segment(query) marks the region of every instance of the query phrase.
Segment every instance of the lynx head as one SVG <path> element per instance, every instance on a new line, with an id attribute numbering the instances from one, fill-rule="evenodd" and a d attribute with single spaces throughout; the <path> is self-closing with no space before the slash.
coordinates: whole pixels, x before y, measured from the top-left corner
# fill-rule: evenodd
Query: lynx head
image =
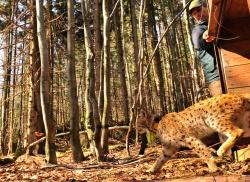
<path id="1" fill-rule="evenodd" d="M 155 123 L 159 121 L 159 117 L 157 115 L 157 118 L 152 116 L 145 111 L 143 110 L 141 110 L 138 117 L 137 122 L 137 129 L 140 134 L 141 134 L 152 131 L 155 132 L 156 132 L 157 127 L 157 123 Z"/>

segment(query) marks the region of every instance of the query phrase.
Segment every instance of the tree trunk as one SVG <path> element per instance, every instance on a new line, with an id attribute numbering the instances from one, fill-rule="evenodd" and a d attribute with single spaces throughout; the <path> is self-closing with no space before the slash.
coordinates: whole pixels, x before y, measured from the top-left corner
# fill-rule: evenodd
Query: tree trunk
<path id="1" fill-rule="evenodd" d="M 132 106 L 130 110 L 130 119 L 129 128 L 126 137 L 126 151 L 128 155 L 129 156 L 130 156 L 129 143 L 130 131 L 131 133 L 134 124 L 136 120 L 137 112 L 137 108 L 141 106 L 142 102 L 143 83 L 143 68 L 144 50 L 144 39 L 143 35 L 144 29 L 143 23 L 144 19 L 145 5 L 146 2 L 143 0 L 141 0 L 140 9 L 140 17 L 139 21 L 140 35 L 141 35 L 140 40 L 140 48 L 138 56 L 139 60 L 139 64 L 138 62 L 139 68 L 139 78 L 138 87 L 139 88 L 135 89 L 133 97 L 133 102 Z M 138 141 L 138 134 L 136 134 L 136 141 Z"/>
<path id="2" fill-rule="evenodd" d="M 196 58 L 194 49 L 192 41 L 191 34 L 190 22 L 188 18 L 188 14 L 189 15 L 187 10 L 185 11 L 184 12 L 184 19 L 186 31 L 186 33 L 188 44 L 189 49 L 191 58 L 190 62 L 191 66 L 191 78 L 193 82 L 192 86 L 193 96 L 194 97 L 193 101 L 196 102 L 195 97 L 196 99 L 195 95 L 197 94 L 197 90 L 196 85 L 198 84 L 199 86 L 199 80 L 198 82 L 195 78 L 195 70 L 198 70 L 195 67 L 196 62 Z M 183 0 L 183 7 L 185 7 L 187 2 L 186 0 Z"/>
<path id="3" fill-rule="evenodd" d="M 103 158 L 103 154 L 101 148 L 101 142 L 100 144 L 101 138 L 101 126 L 97 100 L 95 94 L 95 79 L 94 62 L 93 45 L 91 42 L 91 36 L 89 28 L 89 24 L 88 19 L 89 15 L 88 0 L 81 0 L 83 18 L 84 28 L 84 35 L 86 54 L 86 70 L 85 68 L 86 74 L 86 79 L 85 100 L 86 108 L 85 119 L 85 123 L 87 131 L 88 137 L 91 141 L 91 148 L 98 161 L 99 161 Z"/>
<path id="4" fill-rule="evenodd" d="M 189 20 L 189 14 L 187 10 L 185 10 L 184 13 L 184 19 L 186 31 L 188 44 L 189 49 L 192 60 L 196 59 L 195 58 L 194 49 L 192 42 L 191 34 L 191 30 Z M 185 7 L 187 2 L 186 0 L 183 0 L 183 7 Z"/>
<path id="5" fill-rule="evenodd" d="M 121 17 L 119 8 L 116 8 L 114 16 L 113 15 L 115 32 L 117 50 L 118 60 L 117 65 L 118 63 L 118 69 L 121 87 L 121 92 L 122 104 L 121 106 L 124 118 L 124 125 L 128 125 L 129 123 L 129 110 L 128 106 L 129 102 L 128 99 L 127 84 L 126 86 L 125 68 L 124 55 L 123 57 L 124 50 L 122 42 L 121 31 L 120 22 L 119 18 Z"/>
<path id="6" fill-rule="evenodd" d="M 46 137 L 46 144 L 45 149 L 47 161 L 47 163 L 57 164 L 55 141 L 55 128 L 56 124 L 53 119 L 50 106 L 51 106 L 49 96 L 51 95 L 49 94 L 50 88 L 50 67 L 48 54 L 48 50 L 46 42 L 45 30 L 44 25 L 43 3 L 43 0 L 36 0 L 37 25 L 37 30 L 39 47 L 41 63 L 41 71 L 40 88 L 41 102 L 43 118 L 44 123 L 45 127 Z"/>
<path id="7" fill-rule="evenodd" d="M 153 66 L 155 73 L 156 79 L 155 77 L 156 82 L 157 90 L 159 96 L 160 102 L 160 109 L 164 114 L 166 110 L 165 105 L 165 90 L 163 76 L 161 62 L 159 49 L 157 49 L 155 53 L 155 55 L 153 61 L 154 62 Z M 155 13 L 154 9 L 153 2 L 152 0 L 148 0 L 147 3 L 148 21 L 148 29 L 151 45 L 151 49 L 154 50 L 156 46 L 158 41 L 158 37 L 156 28 Z"/>
<path id="8" fill-rule="evenodd" d="M 16 74 L 18 70 L 14 65 L 13 69 L 12 86 L 12 95 L 13 93 L 11 108 L 11 114 L 9 126 L 9 133 L 8 150 L 8 155 L 13 153 L 13 146 L 15 134 L 16 128 L 14 128 L 15 122 L 15 116 L 16 112 L 15 112 L 16 94 L 16 81 L 17 77 Z M 13 64 L 16 65 L 17 61 L 17 41 L 18 37 L 17 36 L 17 28 L 14 28 L 13 31 L 14 32 L 13 37 L 14 41 L 13 45 L 16 45 L 14 46 L 13 47 Z M 16 4 L 14 4 L 13 7 L 13 12 L 17 11 L 16 10 Z"/>
<path id="9" fill-rule="evenodd" d="M 104 93 L 103 91 L 104 99 L 104 106 L 102 116 L 102 128 L 101 145 L 104 153 L 108 153 L 108 125 L 111 118 L 111 111 L 110 92 L 110 26 L 110 22 L 108 6 L 110 5 L 110 0 L 104 0 L 102 1 L 103 15 L 103 49 L 104 53 L 103 68 L 104 74 L 103 72 L 104 78 L 103 76 L 104 86 Z"/>
<path id="10" fill-rule="evenodd" d="M 53 40 L 54 42 L 53 27 L 53 9 L 52 11 L 53 7 L 52 0 L 48 0 L 47 2 L 48 16 L 49 19 L 47 32 L 48 36 L 47 35 L 48 43 L 48 48 L 49 60 L 51 67 L 51 74 L 50 72 L 51 80 L 51 85 L 50 92 L 53 93 L 54 93 L 54 61 L 55 63 L 54 56 L 54 47 Z M 53 112 L 54 94 L 51 94 L 51 98 L 50 96 L 51 102 L 51 112 Z"/>
<path id="11" fill-rule="evenodd" d="M 170 62 L 170 67 L 172 79 L 173 93 L 175 108 L 176 111 L 180 111 L 184 109 L 182 102 L 181 81 L 178 68 L 178 60 L 179 62 L 176 43 L 175 33 L 176 31 L 176 25 L 173 25 L 169 35 L 169 41 L 168 41 L 170 48 L 171 53 Z M 174 11 L 173 6 L 173 2 L 169 0 L 168 5 L 171 12 L 170 16 L 172 20 L 174 16 L 173 13 Z"/>
<path id="12" fill-rule="evenodd" d="M 12 43 L 13 37 L 12 30 L 8 30 L 10 31 L 7 31 L 4 37 L 6 37 L 6 47 L 4 51 L 4 72 L 2 96 L 2 107 L 1 120 L 2 118 L 1 125 L 1 136 L 0 134 L 1 140 L 1 149 L 0 151 L 5 155 L 7 154 L 8 148 L 7 144 L 8 142 L 8 133 L 5 131 L 8 131 L 9 120 L 9 116 L 10 102 L 9 103 L 10 97 L 10 89 L 11 71 L 12 51 L 12 47 L 13 41 Z M 12 8 L 10 8 L 10 12 L 11 18 L 13 15 Z"/>
<path id="13" fill-rule="evenodd" d="M 31 32 L 32 31 L 31 37 L 30 52 L 30 62 L 29 89 L 29 95 L 28 108 L 27 139 L 26 143 L 24 144 L 25 146 L 35 141 L 36 139 L 35 135 L 35 131 L 44 133 L 44 126 L 42 118 L 41 106 L 40 97 L 40 93 L 39 95 L 40 90 L 39 85 L 41 72 L 40 74 L 41 63 L 39 57 L 39 51 L 37 35 L 36 11 L 35 7 L 36 7 L 35 1 L 30 1 L 31 6 L 32 14 L 31 20 L 33 25 Z M 38 153 L 43 153 L 43 148 L 45 147 L 40 144 L 38 149 Z M 34 148 L 30 148 L 30 149 L 27 154 L 32 154 Z"/>
<path id="14" fill-rule="evenodd" d="M 78 162 L 83 161 L 84 158 L 83 153 L 81 148 L 79 132 L 79 108 L 78 104 L 77 87 L 75 68 L 75 63 L 74 46 L 75 35 L 74 37 L 75 30 L 74 25 L 75 27 L 74 15 L 73 0 L 67 0 L 68 18 L 67 42 L 68 62 L 68 70 L 67 68 L 68 82 L 69 95 L 70 109 L 69 107 L 70 113 L 70 132 L 71 130 L 70 137 L 71 147 L 72 151 L 72 155 L 74 162 Z"/>
<path id="15" fill-rule="evenodd" d="M 137 3 L 133 0 L 129 0 L 131 17 L 132 33 L 133 42 L 134 60 L 134 64 L 136 68 L 136 72 L 137 84 L 139 83 L 140 78 L 139 71 L 140 73 L 139 62 L 139 47 L 138 43 L 137 26 L 137 22 L 135 8 L 135 3 Z"/>
<path id="16" fill-rule="evenodd" d="M 102 52 L 102 46 L 101 33 L 100 16 L 101 12 L 100 5 L 100 0 L 94 0 L 93 7 L 93 14 L 94 38 L 94 43 L 93 47 L 94 51 L 95 67 L 95 84 L 96 90 L 95 88 L 95 93 L 99 93 L 100 85 L 101 80 L 99 79 L 101 78 L 100 73 L 101 66 Z"/>

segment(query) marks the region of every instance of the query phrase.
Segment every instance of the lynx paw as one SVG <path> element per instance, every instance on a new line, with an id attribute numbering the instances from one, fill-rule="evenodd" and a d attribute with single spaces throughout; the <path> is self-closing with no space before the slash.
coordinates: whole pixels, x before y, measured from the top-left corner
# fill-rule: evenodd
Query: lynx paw
<path id="1" fill-rule="evenodd" d="M 209 167 L 209 172 L 212 173 L 216 172 L 220 169 L 216 166 L 212 167 Z"/>
<path id="2" fill-rule="evenodd" d="M 146 173 L 148 173 L 152 174 L 157 172 L 159 171 L 157 171 L 153 168 L 151 168 L 147 170 Z"/>
<path id="3" fill-rule="evenodd" d="M 208 161 L 207 165 L 208 165 L 209 172 L 214 173 L 212 172 L 217 172 L 218 170 L 218 168 L 214 158 L 212 158 Z"/>

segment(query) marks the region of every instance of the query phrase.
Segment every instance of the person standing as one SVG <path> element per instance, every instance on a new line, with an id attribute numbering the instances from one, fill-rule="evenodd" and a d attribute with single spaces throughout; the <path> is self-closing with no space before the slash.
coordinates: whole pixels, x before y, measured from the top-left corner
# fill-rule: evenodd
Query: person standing
<path id="1" fill-rule="evenodd" d="M 208 11 L 207 4 L 205 3 L 201 0 L 194 0 L 190 3 L 189 8 L 189 13 L 192 17 L 194 20 L 196 25 L 195 26 L 192 31 L 192 39 L 194 46 L 195 49 L 197 53 L 197 57 L 199 58 L 205 77 L 207 85 L 208 83 L 208 88 L 211 96 L 219 95 L 222 94 L 222 90 L 221 85 L 219 73 L 216 62 L 214 49 L 213 45 L 214 37 L 208 35 L 208 21 L 209 15 Z"/>

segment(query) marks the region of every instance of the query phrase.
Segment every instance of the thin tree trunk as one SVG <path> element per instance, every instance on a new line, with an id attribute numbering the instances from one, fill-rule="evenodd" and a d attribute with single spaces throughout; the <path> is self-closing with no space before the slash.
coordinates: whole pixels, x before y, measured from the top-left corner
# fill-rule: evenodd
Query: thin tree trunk
<path id="1" fill-rule="evenodd" d="M 180 104 L 182 108 L 186 108 L 189 104 L 187 103 L 188 99 L 188 94 L 187 87 L 188 85 L 184 82 L 186 81 L 185 76 L 188 76 L 184 74 L 184 70 L 183 68 L 185 63 L 182 55 L 182 51 L 181 50 L 183 46 L 185 51 L 185 43 L 184 46 L 181 42 L 180 32 L 182 32 L 182 27 L 181 22 L 182 21 L 178 21 L 180 22 L 180 26 L 181 28 L 177 27 L 176 28 L 175 38 L 176 42 L 176 52 L 178 59 L 178 68 L 180 76 L 180 83 L 181 87 L 180 87 L 182 98 L 180 102 L 179 101 L 179 106 Z"/>
<path id="2" fill-rule="evenodd" d="M 53 9 L 52 0 L 48 0 L 47 4 L 48 12 L 49 21 L 47 35 L 48 33 L 48 46 L 49 60 L 51 67 L 51 75 L 50 73 L 51 79 L 51 88 L 50 92 L 53 93 L 54 93 L 54 51 L 53 38 L 54 40 L 53 31 L 53 23 L 52 18 L 53 20 L 53 12 L 52 7 Z M 51 112 L 53 112 L 54 94 L 51 94 Z"/>
<path id="3" fill-rule="evenodd" d="M 135 4 L 136 2 L 133 0 L 129 0 L 131 15 L 132 32 L 133 41 L 134 51 L 134 60 L 136 68 L 136 75 L 137 81 L 138 83 L 140 79 L 139 72 L 139 48 L 138 41 L 139 43 L 138 39 L 137 30 L 137 25 L 138 23 L 136 18 L 137 16 L 136 17 Z"/>
<path id="4" fill-rule="evenodd" d="M 23 106 L 24 94 L 21 94 L 20 99 L 20 110 L 18 122 L 18 129 L 17 136 L 18 134 L 17 139 L 18 139 L 17 143 L 17 147 L 16 152 L 22 151 L 24 145 L 23 136 L 25 136 L 25 126 L 23 114 Z M 24 93 L 24 85 L 23 87 L 24 80 L 23 82 L 24 78 L 22 75 L 20 83 L 21 85 L 21 93 Z M 24 73 L 24 61 L 22 58 L 21 65 L 22 65 L 21 68 L 21 75 L 25 74 Z M 24 43 L 23 44 L 24 46 Z"/>
<path id="5" fill-rule="evenodd" d="M 188 44 L 189 49 L 191 58 L 190 62 L 191 66 L 191 78 L 193 82 L 192 86 L 192 90 L 193 102 L 196 102 L 196 97 L 195 97 L 197 89 L 196 87 L 197 83 L 197 80 L 195 80 L 195 69 L 196 71 L 195 66 L 196 60 L 195 53 L 193 45 L 191 36 L 191 32 L 190 23 L 188 17 L 188 11 L 186 11 L 188 10 L 184 11 L 184 19 L 186 31 L 186 33 Z M 183 7 L 185 7 L 187 2 L 186 0 L 183 0 Z"/>
<path id="6" fill-rule="evenodd" d="M 176 40 L 175 35 L 176 29 L 176 25 L 173 25 L 172 27 L 172 31 L 170 31 L 169 41 L 171 53 L 170 65 L 172 77 L 173 93 L 174 100 L 176 111 L 180 111 L 183 110 L 182 102 L 181 89 L 181 82 L 179 73 L 178 68 L 178 55 L 176 45 Z M 169 8 L 171 12 L 170 15 L 170 16 L 172 20 L 174 16 L 173 13 L 174 12 L 173 5 L 174 1 L 169 1 L 168 4 Z"/>
<path id="7" fill-rule="evenodd" d="M 97 100 L 95 94 L 95 79 L 94 62 L 93 45 L 91 42 L 91 36 L 89 28 L 89 23 L 87 17 L 89 17 L 88 4 L 88 0 L 82 0 L 81 2 L 83 18 L 84 28 L 84 35 L 86 54 L 86 81 L 85 98 L 86 110 L 85 119 L 85 123 L 87 130 L 88 137 L 91 141 L 91 147 L 98 161 L 100 161 L 103 157 L 100 140 L 101 142 L 101 124 L 99 114 L 98 105 Z"/>
<path id="8" fill-rule="evenodd" d="M 99 93 L 101 91 L 99 90 L 101 87 L 101 74 L 100 70 L 102 66 L 101 62 L 102 58 L 102 48 L 101 33 L 100 16 L 101 15 L 100 0 L 94 0 L 93 7 L 93 17 L 94 35 L 94 45 L 93 45 L 95 61 L 95 84 L 96 90 L 95 88 L 96 93 Z"/>
<path id="9" fill-rule="evenodd" d="M 9 126 L 9 133 L 8 150 L 8 154 L 14 153 L 13 152 L 13 142 L 15 131 L 14 125 L 15 121 L 15 107 L 16 89 L 16 70 L 17 72 L 16 66 L 14 66 L 13 69 L 12 86 L 12 96 L 11 113 L 10 121 Z M 15 65 L 16 65 L 17 61 L 16 62 L 17 58 L 17 30 L 16 27 L 13 31 L 14 33 L 13 37 L 14 41 L 14 45 L 15 45 L 13 48 L 13 65 Z M 15 3 L 13 6 L 13 11 L 15 11 L 16 7 Z"/>
<path id="10" fill-rule="evenodd" d="M 110 5 L 110 0 L 104 0 L 102 1 L 103 15 L 103 43 L 104 59 L 103 63 L 104 73 L 103 82 L 104 80 L 104 93 L 103 91 L 104 99 L 104 105 L 102 117 L 102 128 L 101 145 L 104 153 L 108 153 L 108 125 L 111 118 L 111 111 L 110 92 L 110 26 L 110 22 L 108 6 Z"/>
<path id="11" fill-rule="evenodd" d="M 160 55 L 159 49 L 158 48 L 155 52 L 155 55 L 153 60 L 154 64 L 154 68 L 156 79 L 155 77 L 156 82 L 157 90 L 159 96 L 160 102 L 160 109 L 164 114 L 166 110 L 165 105 L 165 90 L 163 77 L 162 70 Z M 157 32 L 156 28 L 155 13 L 154 9 L 153 2 L 152 0 L 148 0 L 147 3 L 148 21 L 148 31 L 150 35 L 149 36 L 151 40 L 151 48 L 154 50 L 157 44 L 158 40 Z"/>
<path id="12" fill-rule="evenodd" d="M 118 7 L 115 11 L 114 18 L 113 16 L 114 21 L 114 25 L 115 29 L 117 50 L 118 60 L 117 65 L 118 63 L 118 69 L 121 87 L 121 91 L 122 105 L 121 105 L 124 118 L 124 124 L 127 125 L 129 124 L 129 112 L 128 103 L 129 105 L 128 96 L 127 87 L 126 83 L 125 70 L 125 65 L 124 58 L 123 54 L 124 50 L 122 42 L 121 32 L 120 19 L 121 16 L 119 12 L 120 12 L 119 8 Z"/>
<path id="13" fill-rule="evenodd" d="M 73 0 L 67 0 L 68 18 L 67 42 L 68 62 L 68 67 L 67 71 L 68 79 L 69 99 L 70 105 L 70 132 L 71 130 L 70 137 L 71 147 L 72 151 L 72 155 L 74 162 L 79 162 L 84 160 L 83 152 L 82 151 L 80 142 L 79 129 L 79 108 L 78 104 L 77 87 L 76 77 L 75 66 L 75 58 L 74 51 L 75 47 L 74 42 L 75 38 L 74 33 L 75 33 L 74 22 L 75 24 L 74 17 Z"/>
<path id="14" fill-rule="evenodd" d="M 189 20 L 188 16 L 189 18 L 188 12 L 186 9 L 184 12 L 184 19 L 186 31 L 188 44 L 189 49 L 192 60 L 196 59 L 195 58 L 194 49 L 192 42 L 191 34 L 191 30 Z M 187 2 L 186 0 L 183 0 L 183 7 L 185 7 Z"/>
<path id="15" fill-rule="evenodd" d="M 40 97 L 40 87 L 39 89 L 40 78 L 41 72 L 40 74 L 41 63 L 39 57 L 39 51 L 37 35 L 36 11 L 35 7 L 36 7 L 35 1 L 30 2 L 31 6 L 32 14 L 31 20 L 33 25 L 31 37 L 30 54 L 30 65 L 29 86 L 30 84 L 29 91 L 28 113 L 27 134 L 27 143 L 25 143 L 25 146 L 35 141 L 36 137 L 35 136 L 35 131 L 40 132 L 44 132 L 44 126 L 42 116 Z M 43 153 L 43 148 L 45 147 L 41 145 L 39 145 L 38 153 Z M 34 148 L 29 148 L 31 149 L 27 153 L 32 154 Z"/>
<path id="16" fill-rule="evenodd" d="M 185 60 L 183 60 L 183 73 L 186 91 L 187 97 L 186 103 L 185 107 L 187 107 L 193 104 L 194 102 L 194 95 L 195 81 L 193 77 L 192 76 L 193 71 L 191 65 L 193 63 L 189 63 L 192 61 L 190 60 L 189 62 L 188 56 L 188 52 L 187 47 L 185 41 L 184 30 L 182 25 L 182 21 L 180 19 L 181 35 L 181 39 L 180 39 L 182 42 L 180 46 L 183 45 L 184 49 L 184 51 L 181 51 L 182 49 L 181 47 L 179 52 L 183 52 Z"/>
<path id="17" fill-rule="evenodd" d="M 141 45 L 138 56 L 139 58 L 139 73 L 140 77 L 138 84 L 138 89 L 135 89 L 133 102 L 132 106 L 130 110 L 130 119 L 129 128 L 126 137 L 126 151 L 129 157 L 131 154 L 130 155 L 129 145 L 129 141 L 130 133 L 136 120 L 136 115 L 137 115 L 136 111 L 138 106 L 141 106 L 142 102 L 143 82 L 143 68 L 144 50 L 144 39 L 143 35 L 144 29 L 143 23 L 145 8 L 145 3 L 147 3 L 143 0 L 141 0 L 140 10 L 140 14 L 139 25 L 141 35 L 140 40 L 140 45 Z M 138 139 L 138 133 L 136 136 L 136 142 Z"/>
<path id="18" fill-rule="evenodd" d="M 51 95 L 49 94 L 50 88 L 50 67 L 48 54 L 48 50 L 46 42 L 44 23 L 43 4 L 43 0 L 36 0 L 37 25 L 37 30 L 39 47 L 41 63 L 41 75 L 40 86 L 41 102 L 43 118 L 45 127 L 46 137 L 46 145 L 45 149 L 47 161 L 47 163 L 57 164 L 55 141 L 55 129 L 56 125 L 52 117 L 51 109 L 50 106 L 51 106 L 49 96 Z"/>
<path id="19" fill-rule="evenodd" d="M 2 94 L 3 92 L 2 101 L 2 115 L 1 120 L 2 118 L 1 125 L 1 152 L 5 155 L 7 154 L 8 148 L 7 144 L 8 142 L 8 133 L 4 131 L 8 131 L 9 114 L 10 102 L 9 103 L 10 97 L 10 88 L 11 70 L 12 50 L 12 32 L 10 31 L 6 33 L 6 48 L 4 51 L 4 58 L 5 62 L 4 67 L 4 76 L 3 87 Z"/>

